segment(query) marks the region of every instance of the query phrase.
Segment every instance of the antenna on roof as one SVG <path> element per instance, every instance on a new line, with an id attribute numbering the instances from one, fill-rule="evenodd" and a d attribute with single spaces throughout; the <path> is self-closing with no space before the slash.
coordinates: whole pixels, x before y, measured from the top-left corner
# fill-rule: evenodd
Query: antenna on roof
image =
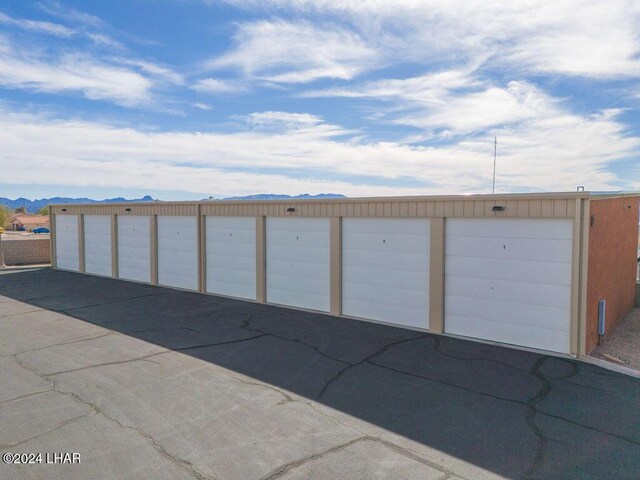
<path id="1" fill-rule="evenodd" d="M 493 173 L 492 194 L 496 193 L 495 192 L 495 187 L 496 171 L 497 151 L 497 138 L 498 137 L 494 136 L 494 154 Z"/>

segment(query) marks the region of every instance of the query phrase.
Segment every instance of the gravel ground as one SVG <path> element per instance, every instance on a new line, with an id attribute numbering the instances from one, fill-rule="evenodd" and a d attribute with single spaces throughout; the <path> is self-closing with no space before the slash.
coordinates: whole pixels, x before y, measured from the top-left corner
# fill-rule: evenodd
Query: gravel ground
<path id="1" fill-rule="evenodd" d="M 596 348 L 592 354 L 592 356 L 606 360 L 611 361 L 606 355 L 619 358 L 625 362 L 620 364 L 638 371 L 640 371 L 640 308 L 637 308 L 632 311 L 621 321 L 612 334 L 606 337 L 604 345 Z"/>

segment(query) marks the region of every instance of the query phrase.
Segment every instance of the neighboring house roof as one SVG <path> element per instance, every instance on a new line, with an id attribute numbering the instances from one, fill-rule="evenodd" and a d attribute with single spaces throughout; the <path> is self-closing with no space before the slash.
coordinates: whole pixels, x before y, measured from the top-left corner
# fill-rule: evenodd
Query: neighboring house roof
<path id="1" fill-rule="evenodd" d="M 19 214 L 15 215 L 11 218 L 9 223 L 14 224 L 28 225 L 33 224 L 44 224 L 49 223 L 49 216 L 37 215 Z"/>

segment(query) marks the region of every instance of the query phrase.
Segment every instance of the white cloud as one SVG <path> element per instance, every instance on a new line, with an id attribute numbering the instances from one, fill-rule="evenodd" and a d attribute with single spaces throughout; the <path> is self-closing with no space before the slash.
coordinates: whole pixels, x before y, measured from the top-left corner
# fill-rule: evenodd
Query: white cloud
<path id="1" fill-rule="evenodd" d="M 9 88 L 17 88 L 50 93 L 80 93 L 88 98 L 96 100 L 109 100 L 126 106 L 143 104 L 149 101 L 152 82 L 138 73 L 129 69 L 99 62 L 85 55 L 75 55 L 69 54 L 53 59 L 30 55 L 24 48 L 17 49 L 0 36 L 0 85 Z"/>
<path id="2" fill-rule="evenodd" d="M 181 85 L 185 83 L 184 77 L 180 74 L 169 68 L 152 62 L 133 58 L 115 57 L 113 61 L 123 65 L 128 65 L 137 67 L 142 71 L 149 74 L 154 77 L 167 82 L 177 85 Z"/>
<path id="3" fill-rule="evenodd" d="M 232 82 L 230 81 L 212 78 L 205 78 L 197 81 L 191 88 L 197 91 L 212 94 L 235 93 L 245 90 L 243 86 L 237 82 Z"/>
<path id="4" fill-rule="evenodd" d="M 307 22 L 290 22 L 282 20 L 262 21 L 240 24 L 234 37 L 235 48 L 219 57 L 207 62 L 206 67 L 212 69 L 239 69 L 246 75 L 277 83 L 304 83 L 323 78 L 350 79 L 379 62 L 379 53 L 355 33 L 332 25 L 321 26 Z"/>
<path id="5" fill-rule="evenodd" d="M 298 96 L 305 97 L 337 97 L 360 98 L 374 98 L 380 100 L 397 100 L 402 99 L 408 102 L 433 103 L 444 103 L 452 91 L 477 86 L 483 84 L 478 79 L 474 78 L 473 74 L 474 68 L 449 70 L 425 74 L 420 76 L 401 79 L 384 79 L 346 87 L 307 91 Z"/>
<path id="6" fill-rule="evenodd" d="M 96 45 L 120 50 L 124 48 L 122 44 L 105 34 L 87 30 L 86 28 L 72 28 L 59 24 L 48 22 L 14 18 L 0 12 L 0 24 L 10 25 L 29 32 L 48 35 L 66 39 L 73 37 L 83 37 L 88 39 Z"/>
<path id="7" fill-rule="evenodd" d="M 104 22 L 99 17 L 74 9 L 70 7 L 61 5 L 58 1 L 49 0 L 48 1 L 39 3 L 38 5 L 41 10 L 57 18 L 70 22 L 82 24 L 93 27 L 104 27 Z"/>
<path id="8" fill-rule="evenodd" d="M 248 117 L 248 123 L 258 126 L 283 125 L 300 126 L 314 126 L 322 123 L 322 119 L 318 116 L 306 113 L 298 113 L 271 111 L 251 113 Z"/>
<path id="9" fill-rule="evenodd" d="M 431 138 L 434 131 L 448 136 L 474 133 L 505 125 L 513 125 L 534 118 L 544 118 L 561 114 L 559 100 L 551 97 L 531 83 L 524 81 L 511 81 L 504 87 L 492 85 L 488 80 L 481 80 L 475 76 L 475 66 L 466 69 L 441 71 L 403 79 L 385 79 L 347 87 L 305 92 L 302 97 L 340 97 L 363 98 L 387 102 L 393 105 L 385 111 L 379 108 L 373 120 L 411 126 L 426 131 L 417 139 Z"/>
<path id="10" fill-rule="evenodd" d="M 491 186 L 493 137 L 485 135 L 439 147 L 422 147 L 388 143 L 359 143 L 326 134 L 327 126 L 316 117 L 303 114 L 291 118 L 298 126 L 275 131 L 258 129 L 239 130 L 231 133 L 207 132 L 152 132 L 100 123 L 64 120 L 5 111 L 0 116 L 0 157 L 6 178 L 18 178 L 23 171 L 39 171 L 34 180 L 58 185 L 134 187 L 148 189 L 174 189 L 177 183 L 183 190 L 197 192 L 209 191 L 219 196 L 272 191 L 291 193 L 330 191 L 350 195 L 368 195 L 458 193 L 485 191 Z M 593 116 L 580 116 L 564 112 L 545 118 L 536 118 L 495 130 L 499 140 L 497 187 L 499 191 L 528 190 L 574 190 L 577 184 L 594 190 L 630 188 L 629 180 L 618 178 L 609 171 L 610 163 L 632 158 L 640 147 L 640 139 L 629 136 L 617 119 L 618 111 L 606 111 Z M 286 112 L 263 112 L 250 118 L 266 120 L 286 120 Z M 424 187 L 402 186 L 402 179 L 410 179 L 413 185 L 422 183 Z"/>
<path id="11" fill-rule="evenodd" d="M 212 108 L 210 105 L 198 102 L 196 102 L 191 104 L 193 107 L 201 110 L 208 111 L 212 110 Z"/>
<path id="12" fill-rule="evenodd" d="M 530 119 L 554 117 L 562 114 L 559 110 L 557 100 L 550 97 L 530 83 L 523 81 L 511 81 L 506 88 L 491 87 L 484 90 L 445 96 L 442 102 L 435 103 L 414 114 L 395 119 L 394 123 L 409 125 L 428 130 L 439 129 L 445 129 L 451 134 L 460 135 L 489 129 L 497 126 L 517 124 Z"/>
<path id="13" fill-rule="evenodd" d="M 321 117 L 307 113 L 298 113 L 275 111 L 266 111 L 249 114 L 246 118 L 247 124 L 255 130 L 272 133 L 287 134 L 295 134 L 299 139 L 305 138 L 308 140 L 324 137 L 328 138 L 343 136 L 356 133 L 356 131 L 350 130 L 346 130 L 339 126 L 325 123 Z"/>
<path id="14" fill-rule="evenodd" d="M 441 60 L 452 62 L 467 62 L 479 56 L 492 56 L 490 63 L 529 72 L 585 76 L 599 78 L 613 78 L 617 76 L 640 76 L 640 2 L 633 0 L 616 0 L 605 2 L 598 0 L 526 0 L 511 2 L 500 0 L 488 0 L 480 2 L 446 2 L 439 0 L 398 0 L 391 2 L 375 0 L 348 0 L 337 2 L 330 0 L 231 0 L 227 2 L 242 8 L 282 12 L 288 10 L 302 16 L 319 16 L 324 19 L 339 18 L 342 22 L 350 21 L 357 32 L 366 38 L 385 38 L 385 43 L 393 47 L 386 52 L 393 58 L 428 63 Z"/>
<path id="15" fill-rule="evenodd" d="M 73 36 L 75 31 L 62 25 L 56 24 L 50 22 L 36 21 L 25 19 L 17 19 L 10 17 L 0 11 L 0 24 L 10 25 L 29 31 L 37 33 L 42 33 L 59 37 L 66 38 Z"/>

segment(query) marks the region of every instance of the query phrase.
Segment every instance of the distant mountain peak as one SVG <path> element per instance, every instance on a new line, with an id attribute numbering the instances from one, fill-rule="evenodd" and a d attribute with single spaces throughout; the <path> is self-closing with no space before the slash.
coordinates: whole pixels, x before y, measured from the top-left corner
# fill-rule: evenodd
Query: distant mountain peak
<path id="1" fill-rule="evenodd" d="M 43 207 L 53 204 L 77 204 L 104 203 L 139 202 L 150 202 L 155 200 L 150 195 L 146 195 L 139 199 L 131 199 L 131 200 L 121 197 L 101 200 L 97 200 L 86 198 L 54 197 L 48 198 L 36 199 L 32 200 L 22 197 L 13 200 L 6 198 L 0 197 L 0 205 L 4 205 L 14 211 L 16 208 L 25 207 L 28 213 L 35 213 Z"/>

